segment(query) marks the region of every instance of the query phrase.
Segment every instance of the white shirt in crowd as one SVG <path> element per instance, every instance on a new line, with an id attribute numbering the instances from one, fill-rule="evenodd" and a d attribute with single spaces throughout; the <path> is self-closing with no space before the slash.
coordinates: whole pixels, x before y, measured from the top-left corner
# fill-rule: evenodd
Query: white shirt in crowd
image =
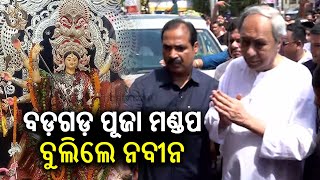
<path id="1" fill-rule="evenodd" d="M 310 51 L 306 50 L 304 50 L 304 54 L 300 60 L 299 59 L 298 63 L 302 63 L 301 64 L 313 59 L 313 57 Z"/>
<path id="2" fill-rule="evenodd" d="M 231 61 L 232 59 L 229 60 L 217 66 L 215 72 L 214 78 L 219 81 L 220 81 L 220 79 L 224 73 L 227 67 Z"/>
<path id="3" fill-rule="evenodd" d="M 243 56 L 231 61 L 228 67 L 220 82 L 219 87 L 221 91 L 234 98 L 239 94 L 243 95 L 241 101 L 247 111 L 252 115 L 265 123 L 266 127 L 263 138 L 245 128 L 234 124 L 232 124 L 224 130 L 218 130 L 219 116 L 216 110 L 211 106 L 206 115 L 205 120 L 205 125 L 209 132 L 210 139 L 221 144 L 221 152 L 223 159 L 223 179 L 228 180 L 291 180 L 302 179 L 303 167 L 303 159 L 310 154 L 311 154 L 315 146 L 316 108 L 314 104 L 314 95 L 311 83 L 312 79 L 311 75 L 307 68 L 300 64 L 285 58 L 274 68 L 265 72 L 257 72 L 249 68 L 243 58 Z"/>
<path id="4" fill-rule="evenodd" d="M 311 50 L 311 43 L 309 42 L 305 43 L 304 44 L 303 50 L 304 49 L 310 52 Z"/>

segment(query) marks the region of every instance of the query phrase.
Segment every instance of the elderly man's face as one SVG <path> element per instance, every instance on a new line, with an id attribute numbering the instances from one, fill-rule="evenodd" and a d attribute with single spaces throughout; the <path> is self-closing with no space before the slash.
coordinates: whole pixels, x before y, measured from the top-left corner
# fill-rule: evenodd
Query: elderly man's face
<path id="1" fill-rule="evenodd" d="M 253 69 L 259 72 L 269 70 L 276 66 L 275 62 L 275 58 L 280 47 L 280 43 L 277 43 L 274 38 L 272 32 L 272 28 L 271 23 L 269 19 L 261 15 L 257 14 L 253 14 L 246 17 L 243 23 L 242 27 L 240 31 L 241 43 L 241 50 L 245 60 L 249 68 Z"/>

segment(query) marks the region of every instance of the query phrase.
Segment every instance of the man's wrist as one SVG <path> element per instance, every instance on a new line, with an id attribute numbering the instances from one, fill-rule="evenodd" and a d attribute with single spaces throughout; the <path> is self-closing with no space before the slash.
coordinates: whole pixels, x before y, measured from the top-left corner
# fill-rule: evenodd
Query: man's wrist
<path id="1" fill-rule="evenodd" d="M 259 134 L 257 135 L 263 136 L 265 129 L 265 124 L 261 121 L 250 115 L 246 118 L 246 120 L 242 122 L 241 126 L 245 127 L 246 128 L 254 133 Z"/>

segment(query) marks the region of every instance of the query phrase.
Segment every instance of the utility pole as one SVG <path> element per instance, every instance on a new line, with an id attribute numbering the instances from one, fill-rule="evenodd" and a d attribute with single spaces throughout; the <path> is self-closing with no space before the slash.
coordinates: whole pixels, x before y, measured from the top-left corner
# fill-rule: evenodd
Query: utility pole
<path id="1" fill-rule="evenodd" d="M 177 0 L 172 0 L 173 4 L 172 10 L 172 14 L 178 14 L 178 7 Z"/>
<path id="2" fill-rule="evenodd" d="M 217 1 L 218 0 L 212 0 L 208 1 L 210 2 L 210 16 L 211 16 L 213 12 L 213 8 Z"/>

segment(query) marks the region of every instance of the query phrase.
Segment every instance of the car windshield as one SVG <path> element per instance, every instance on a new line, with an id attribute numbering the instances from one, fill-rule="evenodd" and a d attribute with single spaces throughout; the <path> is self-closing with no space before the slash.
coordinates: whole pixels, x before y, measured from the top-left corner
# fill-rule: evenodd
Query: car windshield
<path id="1" fill-rule="evenodd" d="M 154 69 L 162 67 L 159 63 L 162 58 L 161 29 L 140 29 L 138 30 L 131 30 L 135 36 L 137 41 L 136 51 L 133 58 L 133 65 L 129 71 L 132 74 L 137 74 L 149 72 Z M 218 43 L 214 39 L 207 29 L 197 30 L 198 36 L 199 50 L 196 56 L 197 59 L 203 55 L 219 53 L 221 50 Z"/>

